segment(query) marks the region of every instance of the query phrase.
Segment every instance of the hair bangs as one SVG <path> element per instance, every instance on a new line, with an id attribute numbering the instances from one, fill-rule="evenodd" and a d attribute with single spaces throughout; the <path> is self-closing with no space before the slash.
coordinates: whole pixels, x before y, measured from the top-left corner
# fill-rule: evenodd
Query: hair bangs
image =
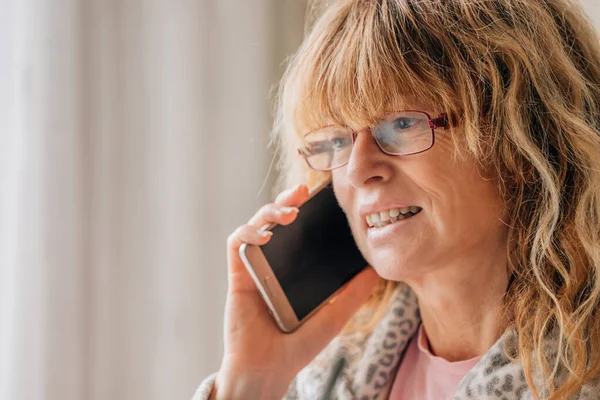
<path id="1" fill-rule="evenodd" d="M 392 15 L 394 11 L 373 2 L 370 7 L 358 6 L 361 2 L 354 2 L 341 11 L 330 9 L 332 16 L 324 15 L 311 34 L 312 38 L 306 41 L 307 45 L 298 54 L 288 82 L 294 82 L 294 89 L 287 92 L 291 121 L 294 129 L 300 136 L 325 125 L 335 124 L 359 129 L 369 125 L 372 121 L 386 113 L 410 109 L 438 111 L 444 104 L 443 99 L 455 96 L 439 92 L 445 88 L 439 84 L 443 77 L 437 76 L 428 63 L 414 54 L 423 54 L 396 24 L 397 18 Z"/>

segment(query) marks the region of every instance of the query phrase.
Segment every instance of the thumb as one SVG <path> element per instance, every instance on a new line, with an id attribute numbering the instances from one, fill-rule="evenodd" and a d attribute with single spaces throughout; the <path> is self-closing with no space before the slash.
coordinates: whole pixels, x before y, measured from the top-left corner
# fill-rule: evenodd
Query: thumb
<path id="1" fill-rule="evenodd" d="M 298 339 L 303 341 L 308 340 L 321 349 L 337 335 L 348 321 L 365 302 L 369 297 L 377 282 L 381 279 L 375 271 L 371 267 L 367 267 L 343 287 L 332 302 L 323 306 L 313 317 L 308 320 L 298 329 L 297 334 Z"/>

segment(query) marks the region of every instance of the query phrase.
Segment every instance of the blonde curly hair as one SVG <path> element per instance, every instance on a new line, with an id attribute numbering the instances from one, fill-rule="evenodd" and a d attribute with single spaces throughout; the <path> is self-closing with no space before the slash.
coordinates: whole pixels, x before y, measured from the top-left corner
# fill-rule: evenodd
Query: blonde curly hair
<path id="1" fill-rule="evenodd" d="M 365 126 L 386 111 L 407 108 L 409 98 L 456 116 L 460 130 L 452 130 L 457 158 L 470 152 L 477 160 L 482 170 L 491 171 L 510 213 L 508 251 L 511 282 L 504 298 L 505 315 L 511 315 L 509 323 L 518 333 L 518 354 L 508 357 L 522 362 L 528 384 L 539 399 L 531 374 L 538 370 L 547 381 L 550 399 L 565 399 L 575 394 L 583 384 L 600 376 L 600 319 L 599 315 L 600 284 L 600 40 L 579 4 L 564 0 L 338 0 L 317 8 L 318 16 L 297 53 L 291 58 L 279 89 L 273 137 L 280 153 L 281 187 L 301 183 L 315 184 L 328 176 L 308 169 L 296 152 L 303 134 L 330 121 L 353 127 Z M 558 332 L 558 355 L 552 364 L 544 355 L 543 339 L 550 331 Z M 371 298 L 383 310 L 396 282 L 384 281 Z M 567 380 L 557 380 L 559 368 L 569 372 Z"/>

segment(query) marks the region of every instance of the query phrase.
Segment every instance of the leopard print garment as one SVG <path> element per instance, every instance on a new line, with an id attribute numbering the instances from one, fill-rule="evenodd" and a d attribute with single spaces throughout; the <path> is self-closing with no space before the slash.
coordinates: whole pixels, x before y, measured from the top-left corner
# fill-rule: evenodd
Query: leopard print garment
<path id="1" fill-rule="evenodd" d="M 342 354 L 346 359 L 346 363 L 332 394 L 332 399 L 382 400 L 387 398 L 397 370 L 409 341 L 417 331 L 420 321 L 417 298 L 408 285 L 400 284 L 394 294 L 387 312 L 372 332 L 346 334 L 336 338 L 304 369 L 299 373 L 291 384 L 288 393 L 284 396 L 284 400 L 307 400 L 320 399 L 323 388 L 330 374 L 333 361 Z M 509 362 L 502 350 L 503 344 L 509 349 L 516 349 L 516 334 L 508 330 L 488 351 L 476 365 L 463 377 L 454 396 L 455 400 L 485 399 L 512 400 L 532 400 L 533 396 L 527 384 L 520 364 Z M 600 384 L 586 384 L 573 400 L 600 400 Z M 200 387 L 193 400 L 207 400 L 215 377 L 209 377 Z M 355 318 L 369 319 L 369 310 L 365 310 Z M 552 361 L 552 341 L 545 343 Z M 539 392 L 543 396 L 542 385 L 533 377 Z"/>

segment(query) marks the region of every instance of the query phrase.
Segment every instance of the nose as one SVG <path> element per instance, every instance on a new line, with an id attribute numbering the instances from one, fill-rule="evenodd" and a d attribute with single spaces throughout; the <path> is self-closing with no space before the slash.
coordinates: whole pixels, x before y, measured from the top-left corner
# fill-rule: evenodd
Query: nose
<path id="1" fill-rule="evenodd" d="M 354 187 L 361 187 L 376 182 L 388 181 L 392 173 L 389 157 L 380 150 L 370 130 L 367 129 L 354 134 L 354 141 L 349 160 L 346 167 L 347 179 Z"/>

